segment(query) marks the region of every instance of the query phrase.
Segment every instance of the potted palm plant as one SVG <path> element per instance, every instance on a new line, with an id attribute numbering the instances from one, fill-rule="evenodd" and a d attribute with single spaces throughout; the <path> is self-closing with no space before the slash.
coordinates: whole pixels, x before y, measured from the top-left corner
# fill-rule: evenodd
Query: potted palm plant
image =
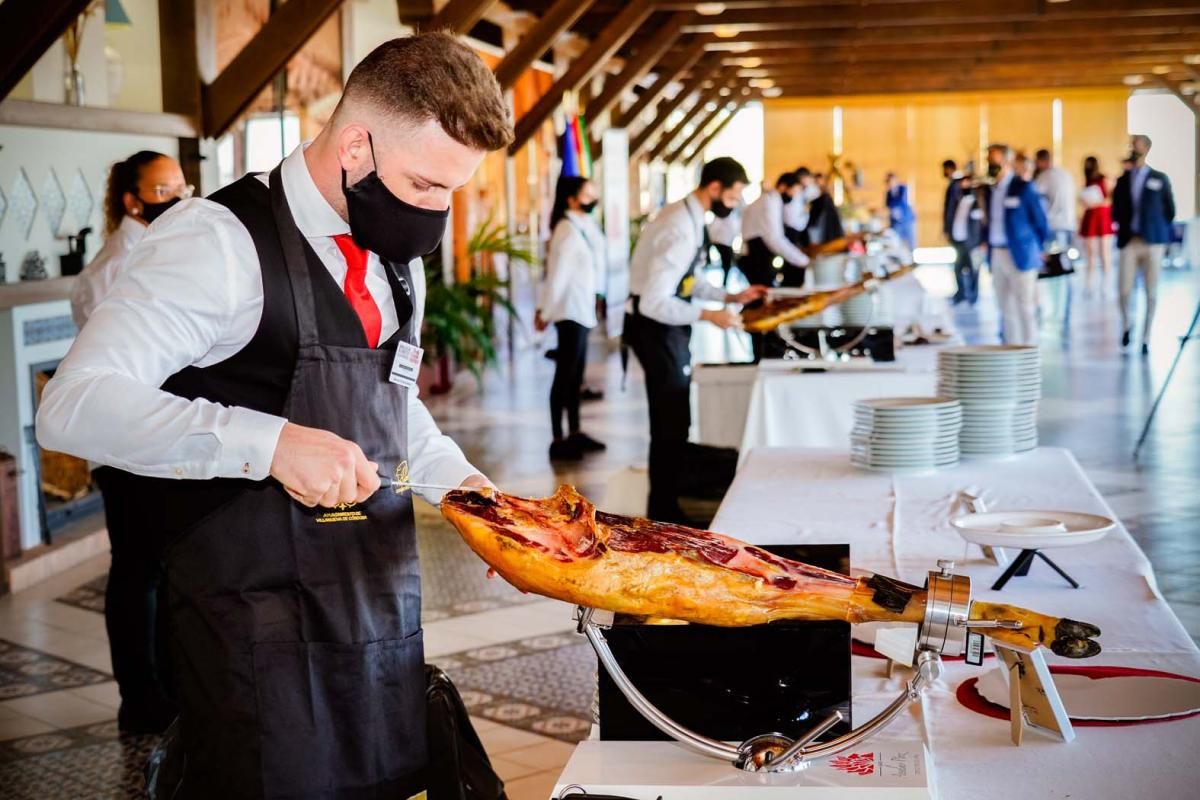
<path id="1" fill-rule="evenodd" d="M 517 313 L 509 298 L 510 278 L 504 281 L 489 269 L 483 269 L 483 263 L 496 255 L 504 255 L 511 262 L 533 263 L 533 254 L 489 215 L 467 243 L 474 274 L 466 281 L 447 282 L 437 253 L 425 260 L 427 289 L 422 334 L 426 364 L 430 369 L 427 390 L 435 394 L 450 390 L 454 368 L 465 368 L 481 381 L 484 368 L 496 362 L 494 310 L 498 307 L 516 318 Z"/>

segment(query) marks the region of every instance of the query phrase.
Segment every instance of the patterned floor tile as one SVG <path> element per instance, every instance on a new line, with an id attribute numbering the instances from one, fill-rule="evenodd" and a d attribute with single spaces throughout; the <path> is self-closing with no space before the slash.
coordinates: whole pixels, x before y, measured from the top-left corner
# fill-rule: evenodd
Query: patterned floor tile
<path id="1" fill-rule="evenodd" d="M 110 676 L 92 669 L 4 640 L 0 640 L 0 701 L 102 683 L 111 680 Z"/>

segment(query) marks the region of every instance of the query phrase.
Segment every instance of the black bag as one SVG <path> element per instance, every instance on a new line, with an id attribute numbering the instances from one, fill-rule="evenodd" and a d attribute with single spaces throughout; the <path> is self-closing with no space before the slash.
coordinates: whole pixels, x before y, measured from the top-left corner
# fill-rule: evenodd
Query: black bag
<path id="1" fill-rule="evenodd" d="M 429 800 L 506 800 L 503 782 L 495 772 L 480 740 L 470 721 L 468 712 L 458 691 L 444 671 L 434 665 L 426 664 L 427 734 L 430 761 L 428 795 Z"/>

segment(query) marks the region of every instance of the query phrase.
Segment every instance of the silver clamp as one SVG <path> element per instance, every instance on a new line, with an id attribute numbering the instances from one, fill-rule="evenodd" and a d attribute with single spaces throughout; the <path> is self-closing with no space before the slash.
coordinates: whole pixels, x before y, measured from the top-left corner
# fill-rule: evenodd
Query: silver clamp
<path id="1" fill-rule="evenodd" d="M 792 772 L 804 769 L 814 760 L 831 756 L 856 746 L 885 727 L 942 675 L 941 653 L 957 655 L 961 652 L 969 619 L 970 602 L 970 582 L 968 577 L 951 575 L 952 562 L 939 562 L 939 572 L 930 572 L 929 598 L 925 620 L 921 625 L 914 661 L 914 674 L 894 700 L 876 716 L 859 727 L 830 741 L 818 744 L 814 741 L 844 718 L 837 710 L 822 719 L 813 727 L 795 739 L 777 732 L 754 736 L 736 746 L 702 735 L 679 724 L 651 703 L 633 684 L 617 661 L 602 632 L 611 626 L 611 615 L 606 622 L 597 622 L 595 610 L 578 606 L 576 613 L 579 632 L 587 638 L 599 660 L 627 701 L 662 733 L 701 754 L 723 760 L 742 770 L 752 772 Z M 977 625 L 981 627 L 1009 627 L 1005 625 Z M 979 621 L 970 621 L 970 626 L 975 627 Z"/>

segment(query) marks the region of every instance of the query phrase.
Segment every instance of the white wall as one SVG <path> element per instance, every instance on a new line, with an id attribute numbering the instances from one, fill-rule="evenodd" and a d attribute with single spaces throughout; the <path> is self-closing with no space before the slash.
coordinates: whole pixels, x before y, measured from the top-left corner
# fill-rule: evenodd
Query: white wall
<path id="1" fill-rule="evenodd" d="M 355 0 L 344 4 L 343 8 L 344 20 L 350 27 L 349 43 L 350 51 L 343 56 L 347 71 L 377 46 L 385 41 L 413 33 L 411 28 L 400 23 L 395 0 Z"/>
<path id="2" fill-rule="evenodd" d="M 103 227 L 102 201 L 110 165 L 142 149 L 151 149 L 174 156 L 178 154 L 177 142 L 174 138 L 8 126 L 0 126 L 0 187 L 7 202 L 7 211 L 0 223 L 0 254 L 6 263 L 6 281 L 16 282 L 22 259 L 28 250 L 39 250 L 51 276 L 59 275 L 59 255 L 67 252 L 66 235 L 76 233 L 81 226 L 69 204 L 58 231 L 52 231 L 43 194 L 47 177 L 53 168 L 64 194 L 69 196 L 77 172 L 81 174 L 92 199 L 92 210 L 86 221 L 95 232 L 89 240 L 88 259 L 99 249 Z M 28 236 L 20 229 L 14 207 L 14 188 L 22 167 L 39 201 Z"/>
<path id="3" fill-rule="evenodd" d="M 1166 173 L 1170 179 L 1175 199 L 1177 219 L 1184 220 L 1197 215 L 1194 177 L 1197 170 L 1195 144 L 1196 128 L 1193 114 L 1175 95 L 1164 92 L 1137 92 L 1128 101 L 1128 133 L 1149 135 L 1153 144 L 1146 163 Z"/>

